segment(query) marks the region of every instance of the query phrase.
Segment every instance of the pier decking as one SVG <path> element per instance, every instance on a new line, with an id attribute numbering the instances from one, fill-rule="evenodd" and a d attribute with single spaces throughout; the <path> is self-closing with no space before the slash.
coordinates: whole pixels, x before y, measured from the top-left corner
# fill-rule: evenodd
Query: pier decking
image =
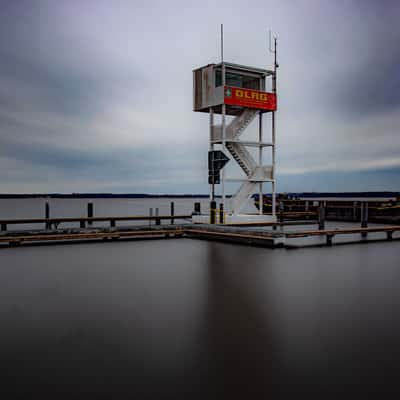
<path id="1" fill-rule="evenodd" d="M 326 237 L 325 245 L 333 246 L 333 237 L 341 235 L 352 235 L 352 242 L 364 242 L 370 233 L 384 233 L 382 239 L 391 240 L 400 239 L 400 235 L 394 238 L 395 233 L 400 231 L 400 225 L 322 229 L 318 221 L 312 220 L 284 220 L 284 218 L 299 217 L 290 213 L 284 216 L 283 221 L 257 223 L 253 222 L 228 225 L 194 224 L 189 223 L 175 224 L 175 220 L 188 220 L 192 215 L 146 216 L 74 218 L 44 218 L 8 220 L 0 221 L 3 230 L 0 236 L 0 246 L 13 246 L 32 243 L 72 243 L 88 241 L 142 240 L 146 239 L 185 238 L 212 240 L 273 248 L 280 247 L 293 247 L 290 239 L 320 237 Z M 6 231 L 7 227 L 13 224 L 44 224 L 48 229 L 43 229 L 16 231 Z M 124 226 L 116 227 L 116 221 L 146 221 L 154 221 L 156 225 L 140 226 Z M 80 222 L 80 228 L 59 228 L 59 223 L 73 223 Z M 110 222 L 110 227 L 93 227 L 94 222 Z M 168 221 L 169 225 L 161 225 L 161 221 Z M 295 230 L 289 230 L 292 226 Z M 316 228 L 312 229 L 313 224 Z"/>

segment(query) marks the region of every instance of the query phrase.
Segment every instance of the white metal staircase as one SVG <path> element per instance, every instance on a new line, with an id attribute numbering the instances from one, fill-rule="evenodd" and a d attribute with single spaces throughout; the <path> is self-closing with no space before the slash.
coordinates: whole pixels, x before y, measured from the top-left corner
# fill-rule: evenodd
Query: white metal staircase
<path id="1" fill-rule="evenodd" d="M 232 196 L 231 201 L 231 208 L 232 214 L 239 214 L 242 209 L 246 204 L 250 197 L 254 192 L 256 187 L 256 183 L 248 181 L 244 181 L 241 185 L 235 194 Z"/>
<path id="2" fill-rule="evenodd" d="M 260 112 L 257 110 L 248 108 L 244 108 L 240 114 L 232 120 L 232 122 L 227 126 L 227 130 L 230 134 L 226 137 L 231 137 L 236 140 L 243 132 L 258 114 Z"/>
<path id="3" fill-rule="evenodd" d="M 244 108 L 240 114 L 234 118 L 226 128 L 225 135 L 225 146 L 244 172 L 248 178 L 242 184 L 231 200 L 231 210 L 232 214 L 238 214 L 247 202 L 250 197 L 256 190 L 258 183 L 272 180 L 272 166 L 262 166 L 257 163 L 245 146 L 239 139 L 240 136 L 259 113 L 257 109 Z M 221 124 L 212 128 L 212 143 L 223 143 Z"/>
<path id="4" fill-rule="evenodd" d="M 245 146 L 239 143 L 235 142 L 226 142 L 226 147 L 232 156 L 243 170 L 247 176 L 251 176 L 252 173 L 256 166 L 255 162 L 249 151 L 247 150 Z"/>

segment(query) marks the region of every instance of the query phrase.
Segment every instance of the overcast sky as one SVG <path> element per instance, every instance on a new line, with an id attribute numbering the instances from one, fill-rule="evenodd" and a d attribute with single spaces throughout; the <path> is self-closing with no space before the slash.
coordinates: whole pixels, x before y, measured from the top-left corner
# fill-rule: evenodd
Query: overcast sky
<path id="1" fill-rule="evenodd" d="M 400 190 L 400 1 L 267 1 L 116 1 L 37 1 L 1 0 L 0 20 L 0 193 L 49 192 L 207 193 L 208 115 L 192 112 L 192 69 L 219 60 L 219 23 L 224 23 L 226 61 L 272 69 L 272 56 L 268 52 L 267 32 L 270 27 L 278 36 L 279 58 L 277 132 L 277 151 L 278 191 Z"/>

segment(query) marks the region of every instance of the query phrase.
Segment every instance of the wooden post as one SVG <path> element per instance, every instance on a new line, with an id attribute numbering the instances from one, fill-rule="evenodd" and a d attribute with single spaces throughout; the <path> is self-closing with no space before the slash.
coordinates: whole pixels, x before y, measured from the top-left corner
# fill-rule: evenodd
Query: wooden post
<path id="1" fill-rule="evenodd" d="M 332 246 L 333 242 L 332 244 L 332 241 L 334 235 L 330 234 L 327 234 L 326 237 L 326 242 L 327 246 Z"/>
<path id="2" fill-rule="evenodd" d="M 361 228 L 367 228 L 368 226 L 368 202 L 362 202 L 361 207 Z M 367 236 L 367 232 L 362 232 L 361 235 L 364 238 L 368 237 Z"/>
<path id="3" fill-rule="evenodd" d="M 50 206 L 48 201 L 46 201 L 45 206 L 45 218 L 48 219 L 50 218 Z M 51 229 L 51 225 L 47 220 L 45 223 L 45 229 Z"/>
<path id="4" fill-rule="evenodd" d="M 325 228 L 325 208 L 322 202 L 321 202 L 319 206 L 318 215 L 318 229 L 320 230 L 324 230 Z"/>
<path id="5" fill-rule="evenodd" d="M 155 214 L 156 218 L 155 223 L 156 225 L 160 225 L 161 224 L 161 220 L 157 217 L 159 217 L 159 208 L 157 208 L 159 207 L 155 208 Z"/>
<path id="6" fill-rule="evenodd" d="M 216 222 L 216 203 L 214 200 L 210 202 L 210 224 L 215 224 Z"/>
<path id="7" fill-rule="evenodd" d="M 170 205 L 170 210 L 171 220 L 171 224 L 174 224 L 174 217 L 173 219 L 174 213 L 174 202 L 171 202 Z"/>
<path id="8" fill-rule="evenodd" d="M 89 218 L 93 218 L 94 212 L 94 206 L 92 202 L 91 202 L 87 204 L 87 217 Z M 92 221 L 88 221 L 88 225 L 90 226 L 94 223 Z"/>
<path id="9" fill-rule="evenodd" d="M 357 201 L 354 201 L 353 204 L 353 221 L 356 221 L 357 219 Z"/>

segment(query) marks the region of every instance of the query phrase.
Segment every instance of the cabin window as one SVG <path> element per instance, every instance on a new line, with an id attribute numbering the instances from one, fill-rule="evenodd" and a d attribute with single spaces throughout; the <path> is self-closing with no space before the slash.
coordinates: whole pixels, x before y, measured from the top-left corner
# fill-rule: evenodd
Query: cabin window
<path id="1" fill-rule="evenodd" d="M 229 86 L 244 88 L 251 89 L 260 90 L 260 79 L 255 77 L 247 76 L 242 74 L 230 72 L 226 72 L 226 85 Z M 215 70 L 215 86 L 217 87 L 222 85 L 222 72 L 220 67 Z"/>

